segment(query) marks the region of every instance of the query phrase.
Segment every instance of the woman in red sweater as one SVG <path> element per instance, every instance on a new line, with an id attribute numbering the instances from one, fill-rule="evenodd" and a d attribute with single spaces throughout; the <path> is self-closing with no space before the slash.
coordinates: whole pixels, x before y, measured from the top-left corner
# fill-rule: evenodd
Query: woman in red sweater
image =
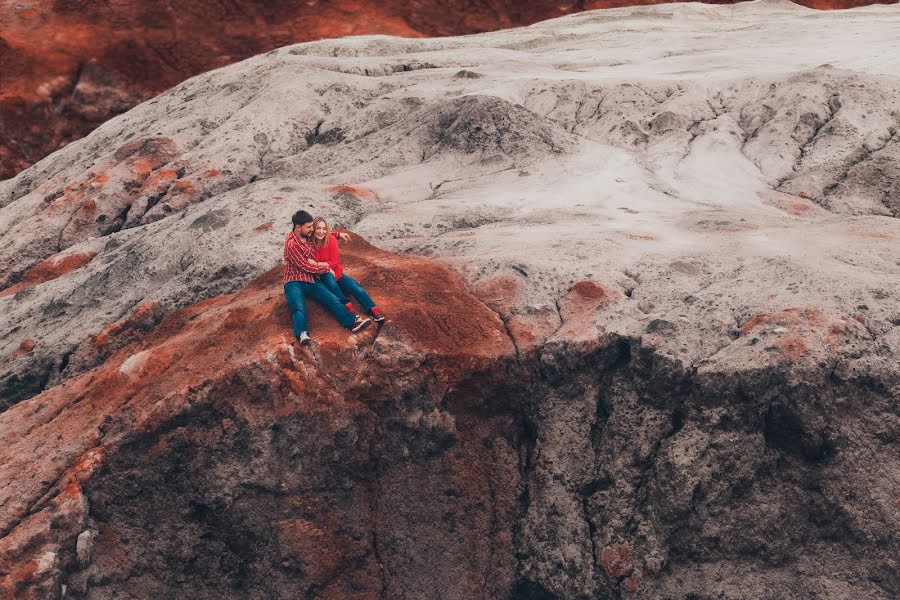
<path id="1" fill-rule="evenodd" d="M 316 261 L 322 266 L 327 265 L 332 271 L 321 276 L 320 281 L 343 303 L 353 312 L 351 303 L 346 296 L 353 296 L 372 317 L 375 322 L 383 322 L 385 318 L 365 289 L 354 279 L 345 273 L 340 262 L 337 234 L 331 231 L 326 221 L 320 217 L 314 220 L 313 243 L 316 250 Z"/>

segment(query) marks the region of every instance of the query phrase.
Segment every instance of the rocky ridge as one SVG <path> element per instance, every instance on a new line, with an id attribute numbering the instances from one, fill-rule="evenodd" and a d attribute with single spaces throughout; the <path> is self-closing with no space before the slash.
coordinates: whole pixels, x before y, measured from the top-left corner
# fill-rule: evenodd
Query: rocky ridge
<path id="1" fill-rule="evenodd" d="M 414 597 L 639 597 L 893 597 L 897 592 L 898 420 L 900 322 L 896 182 L 898 137 L 896 9 L 872 7 L 835 15 L 810 13 L 783 3 L 757 2 L 730 8 L 690 5 L 585 13 L 518 30 L 434 41 L 370 37 L 291 46 L 187 81 L 0 185 L 3 390 L 4 475 L 1 580 L 9 594 L 105 598 L 136 588 L 157 595 L 227 596 Z M 317 315 L 309 354 L 292 345 L 274 266 L 291 212 L 307 207 L 361 233 L 386 252 L 360 243 L 349 250 L 349 268 L 382 299 L 391 323 L 353 339 Z M 871 40 L 866 53 L 848 51 L 860 31 Z M 724 43 L 748 52 L 722 54 Z"/>
<path id="2" fill-rule="evenodd" d="M 394 2 L 259 2 L 240 0 L 233 2 L 194 1 L 189 6 L 170 2 L 155 3 L 54 0 L 4 4 L 0 9 L 0 61 L 4 79 L 0 95 L 0 178 L 10 177 L 63 145 L 83 136 L 107 120 L 192 76 L 291 43 L 351 35 L 384 34 L 410 37 L 462 35 L 524 25 L 578 11 L 628 5 L 656 4 L 659 0 L 615 0 L 512 3 L 492 1 L 398 3 Z M 798 3 L 818 9 L 834 9 L 873 4 L 868 0 L 804 0 Z"/>

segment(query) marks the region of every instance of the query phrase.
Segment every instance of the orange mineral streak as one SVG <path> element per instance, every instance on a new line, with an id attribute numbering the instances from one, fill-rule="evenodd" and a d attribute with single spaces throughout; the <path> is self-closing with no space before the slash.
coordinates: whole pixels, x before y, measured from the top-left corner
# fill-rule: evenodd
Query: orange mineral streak
<path id="1" fill-rule="evenodd" d="M 381 328 L 374 326 L 352 335 L 312 302 L 308 308 L 313 347 L 300 347 L 294 339 L 281 284 L 281 266 L 273 268 L 237 293 L 215 297 L 172 313 L 140 340 L 115 352 L 98 367 L 0 413 L 0 481 L 11 483 L 0 489 L 0 532 L 12 532 L 0 539 L 0 554 L 7 568 L 0 575 L 0 589 L 14 589 L 34 573 L 24 566 L 46 553 L 53 543 L 73 548 L 86 514 L 81 488 L 121 445 L 140 432 L 151 433 L 194 406 L 195 391 L 211 384 L 227 386 L 227 393 L 211 395 L 203 399 L 253 425 L 282 414 L 318 414 L 328 417 L 321 422 L 338 430 L 343 419 L 368 414 L 366 403 L 384 397 L 397 397 L 403 380 L 429 372 L 446 388 L 505 359 L 514 360 L 515 351 L 498 316 L 478 301 L 445 265 L 422 258 L 395 255 L 375 249 L 356 236 L 343 250 L 345 266 L 373 295 L 390 320 Z M 297 550 L 311 553 L 319 534 L 297 520 L 283 522 L 285 532 L 296 536 Z M 97 338 L 101 345 L 155 307 L 147 302 L 124 321 L 110 326 Z M 410 360 L 398 358 L 392 351 L 372 352 L 369 359 L 358 358 L 377 342 L 387 348 L 408 345 Z M 337 546 L 326 545 L 316 567 L 326 573 L 331 567 L 330 548 L 336 553 L 343 542 L 338 535 Z M 257 383 L 241 384 L 247 376 L 264 382 L 269 391 L 260 390 Z"/>
<path id="2" fill-rule="evenodd" d="M 101 350 L 107 348 L 116 339 L 143 327 L 144 323 L 153 318 L 154 314 L 159 310 L 159 305 L 154 301 L 147 301 L 137 306 L 133 312 L 125 318 L 116 322 L 110 324 L 103 328 L 100 333 L 95 336 L 94 343 Z"/>
<path id="3" fill-rule="evenodd" d="M 379 197 L 375 191 L 370 188 L 364 186 L 342 185 L 338 185 L 327 188 L 327 192 L 336 193 L 343 192 L 351 194 L 361 200 L 377 200 Z"/>
<path id="4" fill-rule="evenodd" d="M 813 207 L 807 204 L 801 203 L 792 203 L 788 209 L 790 213 L 798 216 L 806 214 L 811 211 Z"/>
<path id="5" fill-rule="evenodd" d="M 746 335 L 758 327 L 764 325 L 779 325 L 789 327 L 796 327 L 803 323 L 808 323 L 819 326 L 822 322 L 822 312 L 818 309 L 793 307 L 780 311 L 767 314 L 758 314 L 743 325 L 740 330 L 742 335 Z"/>
<path id="6" fill-rule="evenodd" d="M 158 166 L 153 160 L 147 157 L 141 157 L 135 160 L 131 166 L 131 170 L 138 175 L 145 178 Z"/>
<path id="7" fill-rule="evenodd" d="M 31 268 L 26 274 L 22 281 L 0 292 L 0 297 L 11 295 L 23 290 L 55 279 L 82 267 L 87 264 L 96 256 L 97 252 L 60 253 L 42 261 Z"/>
<path id="8" fill-rule="evenodd" d="M 92 178 L 89 182 L 90 187 L 102 187 L 105 183 L 109 181 L 110 176 L 106 173 L 100 173 Z"/>
<path id="9" fill-rule="evenodd" d="M 819 309 L 811 308 L 794 307 L 771 313 L 757 315 L 745 323 L 740 330 L 741 337 L 761 336 L 772 340 L 773 348 L 779 351 L 781 355 L 792 360 L 821 358 L 848 344 L 858 343 L 870 339 L 864 315 L 859 314 L 855 315 L 839 314 L 823 314 Z"/>
<path id="10" fill-rule="evenodd" d="M 30 338 L 23 340 L 18 348 L 13 354 L 13 358 L 32 352 L 36 345 L 35 341 Z"/>
<path id="11" fill-rule="evenodd" d="M 794 216 L 811 216 L 811 213 L 815 213 L 817 209 L 822 210 L 815 204 L 810 202 L 798 201 L 798 199 L 809 200 L 814 200 L 813 195 L 803 192 L 795 195 L 769 190 L 763 191 L 757 195 L 766 203 L 776 207 Z"/>

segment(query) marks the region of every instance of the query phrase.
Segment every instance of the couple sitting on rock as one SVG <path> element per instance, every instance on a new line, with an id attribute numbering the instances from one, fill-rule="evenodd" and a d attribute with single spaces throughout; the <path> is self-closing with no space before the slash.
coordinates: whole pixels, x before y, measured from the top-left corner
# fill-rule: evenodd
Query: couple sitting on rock
<path id="1" fill-rule="evenodd" d="M 305 300 L 307 296 L 318 301 L 337 319 L 340 324 L 353 332 L 357 332 L 368 326 L 372 321 L 383 322 L 384 317 L 372 299 L 358 282 L 343 272 L 339 257 L 337 239 L 350 240 L 349 234 L 332 232 L 324 218 L 314 219 L 308 212 L 301 210 L 292 216 L 293 229 L 285 241 L 284 252 L 285 268 L 283 278 L 285 295 L 292 314 L 294 333 L 301 345 L 308 345 L 310 338 L 307 327 Z M 353 295 L 372 318 L 365 318 L 355 314 L 348 295 Z"/>

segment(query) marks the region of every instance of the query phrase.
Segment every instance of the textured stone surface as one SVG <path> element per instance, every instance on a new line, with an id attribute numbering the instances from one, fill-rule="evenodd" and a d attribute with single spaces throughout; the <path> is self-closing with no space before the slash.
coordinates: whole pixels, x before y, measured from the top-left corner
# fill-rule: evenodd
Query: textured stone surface
<path id="1" fill-rule="evenodd" d="M 116 598 L 129 594 L 158 597 L 725 598 L 892 598 L 898 596 L 900 500 L 900 234 L 892 174 L 898 168 L 898 12 L 893 6 L 815 14 L 781 2 L 722 7 L 683 5 L 584 13 L 513 31 L 446 39 L 357 38 L 291 46 L 187 81 L 0 184 L 0 298 L 0 453 L 0 590 L 20 598 Z M 387 325 L 352 336 L 313 308 L 311 347 L 293 343 L 276 267 L 290 214 L 305 207 L 362 235 L 345 248 L 348 271 L 363 282 L 390 316 Z"/>
<path id="2" fill-rule="evenodd" d="M 0 178 L 8 178 L 65 144 L 83 136 L 108 119 L 194 75 L 291 43 L 349 35 L 384 34 L 412 37 L 461 35 L 524 25 L 578 11 L 627 5 L 658 4 L 659 0 L 618 0 L 535 2 L 522 3 L 499 0 L 428 1 L 415 3 L 356 1 L 297 2 L 240 0 L 233 2 L 198 0 L 186 5 L 169 1 L 112 3 L 98 0 L 41 0 L 25 3 L 7 2 L 0 6 L 0 62 L 4 80 L 0 93 Z M 802 0 L 798 3 L 820 9 L 844 8 L 874 4 L 868 0 Z"/>

